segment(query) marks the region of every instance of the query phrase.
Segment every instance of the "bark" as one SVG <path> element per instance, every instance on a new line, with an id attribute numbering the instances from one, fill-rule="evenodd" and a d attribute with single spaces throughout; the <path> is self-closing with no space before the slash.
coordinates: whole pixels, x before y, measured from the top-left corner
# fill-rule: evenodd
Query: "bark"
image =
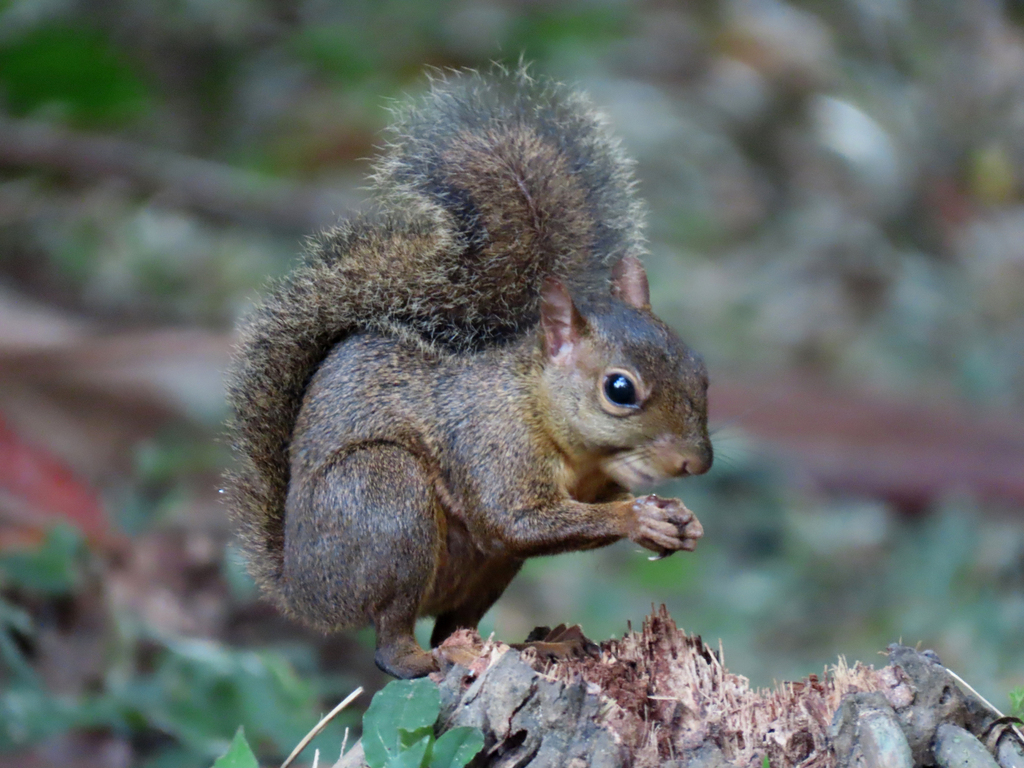
<path id="1" fill-rule="evenodd" d="M 443 704 L 437 731 L 463 725 L 479 727 L 485 735 L 485 748 L 471 766 L 600 768 L 672 766 L 676 768 L 761 768 L 767 756 L 771 768 L 815 768 L 935 765 L 936 752 L 952 754 L 955 735 L 962 729 L 979 739 L 966 768 L 980 768 L 982 752 L 992 760 L 1019 743 L 1019 733 L 971 691 L 962 690 L 933 654 L 895 645 L 889 648 L 889 665 L 877 670 L 859 662 L 851 666 L 842 660 L 820 674 L 770 690 L 752 690 L 746 678 L 727 671 L 719 654 L 702 641 L 679 630 L 662 607 L 640 630 L 601 644 L 599 656 L 545 662 L 531 649 L 520 652 L 461 630 L 438 650 L 440 658 L 460 661 L 437 679 Z M 338 762 L 339 768 L 362 768 L 365 764 L 357 749 Z"/>

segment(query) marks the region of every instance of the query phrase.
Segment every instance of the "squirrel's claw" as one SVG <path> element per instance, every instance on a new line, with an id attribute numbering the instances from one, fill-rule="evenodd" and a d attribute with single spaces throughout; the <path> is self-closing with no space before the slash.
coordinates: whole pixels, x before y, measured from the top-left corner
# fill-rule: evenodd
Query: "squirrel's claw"
<path id="1" fill-rule="evenodd" d="M 696 541 L 703 536 L 703 527 L 692 512 L 678 499 L 664 499 L 654 495 L 636 498 L 632 505 L 632 510 L 636 516 L 635 528 L 629 538 L 641 545 L 656 552 L 649 560 L 660 560 L 678 550 L 693 551 L 696 546 Z"/>

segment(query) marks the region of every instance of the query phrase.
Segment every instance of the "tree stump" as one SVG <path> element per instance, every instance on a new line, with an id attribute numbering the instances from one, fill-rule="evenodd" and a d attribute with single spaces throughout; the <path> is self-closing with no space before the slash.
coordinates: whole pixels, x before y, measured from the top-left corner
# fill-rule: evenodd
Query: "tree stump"
<path id="1" fill-rule="evenodd" d="M 696 636 L 689 636 L 677 628 L 664 607 L 646 619 L 641 629 L 601 644 L 599 654 L 560 660 L 544 660 L 533 647 L 519 652 L 500 642 L 482 640 L 475 632 L 461 631 L 449 638 L 436 653 L 448 663 L 447 673 L 435 675 L 442 696 L 438 732 L 457 726 L 476 726 L 484 733 L 485 747 L 470 766 L 493 768 L 655 768 L 763 768 L 766 756 L 771 768 L 913 768 L 936 765 L 1014 768 L 1024 767 L 1024 746 L 1011 718 L 1003 718 L 972 692 L 962 689 L 933 653 L 895 645 L 889 647 L 889 665 L 877 670 L 859 662 L 851 666 L 841 659 L 821 675 L 763 690 L 752 690 L 747 679 L 726 670 L 719 654 Z M 338 763 L 339 768 L 363 768 L 361 749 L 357 746 Z"/>

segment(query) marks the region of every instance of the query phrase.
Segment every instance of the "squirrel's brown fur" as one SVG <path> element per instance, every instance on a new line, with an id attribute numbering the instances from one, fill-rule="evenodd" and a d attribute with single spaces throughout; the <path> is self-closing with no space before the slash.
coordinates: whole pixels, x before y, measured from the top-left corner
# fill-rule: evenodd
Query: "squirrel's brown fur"
<path id="1" fill-rule="evenodd" d="M 571 453 L 570 465 L 597 461 L 613 428 L 583 424 L 578 398 L 549 368 L 563 347 L 631 363 L 656 385 L 649 414 L 630 422 L 634 434 L 607 444 L 631 449 L 651 479 L 687 471 L 678 446 L 657 461 L 652 446 L 675 434 L 699 455 L 689 466 L 709 466 L 702 365 L 646 307 L 646 281 L 636 257 L 642 252 L 642 208 L 635 197 L 631 165 L 582 96 L 519 71 L 454 76 L 437 82 L 420 102 L 398 110 L 396 127 L 372 178 L 379 213 L 355 219 L 317 238 L 306 262 L 274 288 L 243 324 L 228 384 L 237 468 L 227 481 L 230 501 L 255 580 L 281 608 L 327 630 L 370 620 L 378 629 L 378 664 L 399 675 L 424 674 L 426 662 L 410 646 L 410 612 L 450 615 L 437 626 L 473 626 L 530 554 L 596 546 L 629 535 L 661 552 L 676 548 L 680 539 L 656 546 L 643 538 L 636 515 L 674 519 L 681 536 L 692 518 L 651 501 L 648 508 L 609 507 L 575 534 L 530 532 L 535 546 L 508 532 L 522 521 L 503 519 L 473 495 L 489 470 L 486 454 L 525 475 L 526 485 L 507 494 L 547 500 L 562 480 L 547 454 Z M 602 474 L 588 502 L 624 489 Z M 464 432 L 481 442 L 466 453 L 456 445 Z M 436 395 L 452 380 L 463 386 L 441 403 Z M 451 533 L 451 525 L 467 527 L 465 541 Z M 399 556 L 403 564 L 389 570 L 381 563 Z M 350 582 L 366 578 L 377 586 L 355 588 Z M 538 332 L 548 340 L 545 355 L 535 341 Z M 461 577 L 471 567 L 483 581 Z"/>
<path id="2" fill-rule="evenodd" d="M 498 71 L 489 76 L 471 75 L 436 81 L 425 98 L 397 110 L 391 140 L 374 173 L 374 192 L 387 214 L 349 221 L 317 238 L 305 263 L 277 285 L 241 326 L 229 386 L 233 439 L 240 465 L 229 478 L 228 493 L 255 578 L 269 594 L 276 596 L 283 548 L 283 512 L 289 477 L 288 446 L 307 382 L 331 348 L 342 338 L 360 329 L 387 329 L 396 323 L 419 331 L 425 340 L 459 351 L 505 340 L 536 324 L 541 278 L 553 274 L 586 294 L 594 284 L 607 284 L 609 267 L 624 256 L 642 253 L 642 207 L 635 196 L 632 167 L 603 121 L 580 95 L 550 82 L 539 83 L 522 70 L 510 74 Z"/>

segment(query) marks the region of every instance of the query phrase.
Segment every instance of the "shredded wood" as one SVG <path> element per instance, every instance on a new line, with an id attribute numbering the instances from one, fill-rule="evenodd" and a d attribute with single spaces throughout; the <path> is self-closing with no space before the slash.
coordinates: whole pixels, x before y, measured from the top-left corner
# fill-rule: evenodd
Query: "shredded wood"
<path id="1" fill-rule="evenodd" d="M 841 657 L 835 665 L 800 682 L 782 684 L 774 689 L 752 689 L 747 678 L 726 671 L 717 653 L 699 638 L 681 631 L 663 608 L 646 619 L 641 629 L 601 644 L 600 659 L 588 657 L 544 662 L 528 649 L 521 657 L 547 678 L 568 684 L 581 679 L 587 683 L 587 691 L 604 697 L 603 721 L 632 755 L 635 768 L 647 768 L 684 756 L 710 743 L 718 747 L 729 761 L 739 766 L 758 765 L 766 753 L 773 767 L 830 768 L 836 763 L 827 738 L 832 719 L 844 695 L 855 692 L 882 691 L 888 696 L 897 695 L 890 675 L 858 662 L 851 667 Z M 480 654 L 471 666 L 476 676 L 494 662 L 508 646 L 490 641 L 484 643 L 467 632 L 451 639 L 462 650 Z"/>

